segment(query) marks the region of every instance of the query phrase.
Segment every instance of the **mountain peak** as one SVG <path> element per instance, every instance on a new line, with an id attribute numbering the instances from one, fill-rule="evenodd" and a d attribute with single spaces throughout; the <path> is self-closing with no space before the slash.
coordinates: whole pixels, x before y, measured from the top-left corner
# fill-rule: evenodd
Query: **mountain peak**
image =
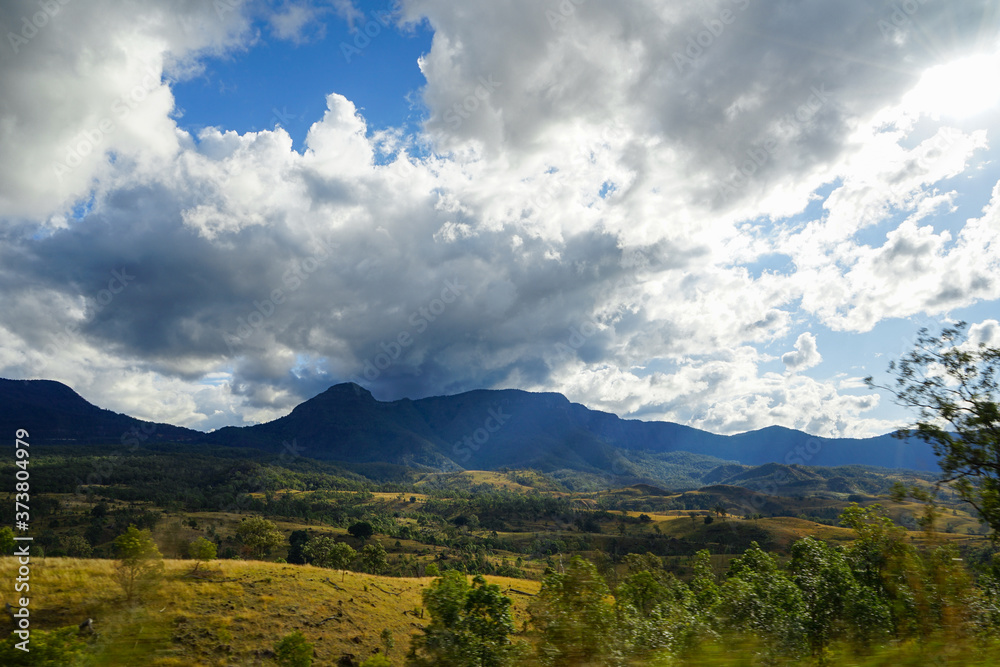
<path id="1" fill-rule="evenodd" d="M 332 386 L 318 396 L 331 397 L 336 397 L 353 396 L 363 400 L 376 401 L 372 394 L 368 390 L 354 382 L 344 382 Z"/>

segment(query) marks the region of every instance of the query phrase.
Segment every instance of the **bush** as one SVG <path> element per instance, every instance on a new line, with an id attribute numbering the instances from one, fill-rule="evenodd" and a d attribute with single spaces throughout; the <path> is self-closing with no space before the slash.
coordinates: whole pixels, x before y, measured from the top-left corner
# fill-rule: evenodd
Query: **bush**
<path id="1" fill-rule="evenodd" d="M 35 665 L 58 665 L 91 664 L 85 660 L 87 645 L 85 638 L 81 637 L 77 626 L 69 626 L 52 631 L 43 631 L 32 628 L 28 653 L 15 646 L 22 641 L 15 634 L 0 643 L 0 663 L 8 667 Z"/>
<path id="2" fill-rule="evenodd" d="M 288 667 L 308 667 L 312 666 L 314 645 L 306 640 L 300 631 L 296 631 L 285 636 L 275 647 L 275 660 L 280 665 Z"/>

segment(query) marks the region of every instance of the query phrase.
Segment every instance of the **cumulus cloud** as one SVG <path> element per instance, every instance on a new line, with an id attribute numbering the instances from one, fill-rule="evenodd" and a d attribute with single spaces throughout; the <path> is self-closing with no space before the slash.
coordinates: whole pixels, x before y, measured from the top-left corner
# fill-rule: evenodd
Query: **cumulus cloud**
<path id="1" fill-rule="evenodd" d="M 1000 347 L 1000 323 L 995 319 L 988 319 L 972 325 L 969 329 L 968 338 L 968 342 L 975 346 L 983 344 L 989 347 Z"/>
<path id="2" fill-rule="evenodd" d="M 784 354 L 781 358 L 781 360 L 788 370 L 793 372 L 810 368 L 816 366 L 822 361 L 822 357 L 818 351 L 816 337 L 811 333 L 805 332 L 798 337 L 794 345 L 795 351 Z"/>
<path id="3" fill-rule="evenodd" d="M 865 435 L 891 426 L 869 414 L 879 402 L 854 384 L 814 379 L 803 373 L 820 363 L 818 327 L 863 333 L 887 318 L 937 313 L 1000 297 L 997 270 L 1000 192 L 975 216 L 948 230 L 934 221 L 959 205 L 957 181 L 987 166 L 989 121 L 948 119 L 907 93 L 927 83 L 921 73 L 972 48 L 986 48 L 981 20 L 989 2 L 922 4 L 918 23 L 882 31 L 880 8 L 868 3 L 720 3 L 716 10 L 697 2 L 454 2 L 410 0 L 400 7 L 400 21 L 427 21 L 435 35 L 420 64 L 428 115 L 419 135 L 372 131 L 354 102 L 333 89 L 299 152 L 284 129 L 240 134 L 222 127 L 189 135 L 175 123 L 172 81 L 198 71 L 205 56 L 254 47 L 254 12 L 261 11 L 274 34 L 288 39 L 321 38 L 308 26 L 325 11 L 315 3 L 285 2 L 274 12 L 230 2 L 221 13 L 210 3 L 100 5 L 69 3 L 25 44 L 2 45 L 0 118 L 0 200 L 0 289 L 6 297 L 0 321 L 0 375 L 63 379 L 97 403 L 139 416 L 203 428 L 271 419 L 337 381 L 358 380 L 382 398 L 415 397 L 492 386 L 562 391 L 574 400 L 632 417 L 671 419 L 724 433 L 779 423 L 824 435 Z M 0 24 L 13 31 L 37 4 L 5 3 Z M 764 350 L 794 338 L 794 351 L 774 358 Z M 337 14 L 354 21 L 359 11 L 347 1 L 334 3 Z M 761 262 L 783 255 L 780 268 Z"/>
<path id="4" fill-rule="evenodd" d="M 0 166 L 0 207 L 7 219 L 49 220 L 82 198 L 87 199 L 94 188 L 107 187 L 116 170 L 107 157 L 114 155 L 118 166 L 128 168 L 136 178 L 161 168 L 178 151 L 180 138 L 171 115 L 174 103 L 169 81 L 173 78 L 187 76 L 198 69 L 198 59 L 206 54 L 222 52 L 241 42 L 249 24 L 240 10 L 220 11 L 211 3 L 187 1 L 167 6 L 149 1 L 130 8 L 112 0 L 84 3 L 48 3 L 44 6 L 26 0 L 2 3 L 0 18 L 0 86 L 5 92 L 0 114 L 0 151 L 5 157 Z"/>

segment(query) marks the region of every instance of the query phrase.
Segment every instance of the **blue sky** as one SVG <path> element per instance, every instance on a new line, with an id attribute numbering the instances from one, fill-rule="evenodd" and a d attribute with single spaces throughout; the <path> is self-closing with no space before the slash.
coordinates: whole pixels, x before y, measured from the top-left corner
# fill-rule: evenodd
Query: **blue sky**
<path id="1" fill-rule="evenodd" d="M 334 383 L 360 379 L 379 399 L 416 398 L 486 387 L 560 392 L 577 402 L 628 417 L 678 421 L 715 432 L 732 433 L 778 424 L 826 436 L 873 435 L 906 423 L 911 416 L 860 382 L 906 352 L 918 329 L 968 320 L 974 340 L 1000 345 L 1000 150 L 1000 35 L 996 2 L 928 3 L 894 23 L 892 8 L 860 0 L 831 3 L 679 3 L 666 0 L 476 1 L 226 0 L 221 3 L 68 3 L 33 32 L 23 26 L 38 6 L 18 0 L 0 7 L 0 150 L 7 159 L 0 165 L 0 377 L 62 380 L 96 404 L 147 419 L 206 429 L 272 420 Z M 713 22 L 726 7 L 735 11 L 721 29 Z"/>
<path id="2" fill-rule="evenodd" d="M 247 48 L 202 60 L 203 72 L 194 78 L 183 80 L 172 87 L 178 110 L 178 126 L 196 135 L 204 126 L 215 126 L 242 133 L 272 129 L 279 123 L 292 136 L 296 150 L 301 150 L 309 127 L 323 116 L 329 92 L 338 92 L 354 102 L 367 121 L 370 129 L 403 128 L 411 133 L 418 128 L 425 111 L 419 94 L 424 82 L 416 61 L 430 49 L 432 35 L 425 21 L 401 28 L 390 21 L 388 3 L 370 2 L 357 5 L 364 14 L 352 31 L 348 20 L 332 12 L 324 17 L 323 30 L 306 30 L 300 41 L 281 39 L 261 21 L 254 26 L 260 33 L 258 40 Z"/>

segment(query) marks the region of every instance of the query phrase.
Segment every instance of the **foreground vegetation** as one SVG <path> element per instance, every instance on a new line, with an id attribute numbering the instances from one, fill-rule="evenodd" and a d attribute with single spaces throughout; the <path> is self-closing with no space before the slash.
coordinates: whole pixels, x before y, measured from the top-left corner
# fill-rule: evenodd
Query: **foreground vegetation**
<path id="1" fill-rule="evenodd" d="M 554 665 L 854 664 L 859 665 L 991 664 L 1000 659 L 1000 558 L 973 564 L 959 558 L 955 546 L 943 541 L 925 548 L 916 548 L 879 508 L 852 506 L 841 517 L 856 539 L 842 548 L 808 536 L 795 542 L 786 563 L 754 544 L 723 568 L 705 549 L 691 557 L 691 575 L 682 580 L 664 568 L 664 560 L 651 554 L 628 554 L 604 576 L 590 560 L 576 555 L 549 572 L 542 581 L 464 575 L 454 568 L 437 577 L 403 578 L 334 571 L 314 566 L 252 561 L 163 560 L 138 600 L 129 602 L 119 575 L 125 560 L 48 558 L 36 568 L 33 581 L 34 627 L 31 662 L 13 649 L 13 638 L 0 647 L 1 664 L 271 665 L 275 664 Z M 141 552 L 142 531 L 132 530 L 120 543 Z M 13 558 L 0 561 L 0 575 L 10 579 L 18 566 Z M 76 630 L 80 618 L 94 618 L 95 635 Z"/>
<path id="2" fill-rule="evenodd" d="M 297 471 L 265 462 L 202 453 L 207 472 L 196 495 L 181 480 L 188 455 L 154 447 L 115 461 L 109 484 L 85 485 L 77 492 L 33 494 L 32 653 L 29 661 L 8 642 L 0 664 L 158 665 L 393 664 L 813 664 L 848 661 L 852 664 L 980 664 L 995 655 L 995 549 L 982 535 L 982 525 L 947 487 L 935 494 L 930 479 L 898 471 L 767 466 L 742 473 L 748 485 L 783 480 L 785 496 L 727 484 L 673 492 L 647 485 L 574 493 L 548 476 L 530 471 L 427 473 L 386 481 L 299 460 Z M 61 488 L 106 457 L 40 453 L 34 460 L 37 488 Z M 156 477 L 154 499 L 141 501 L 143 485 Z M 17 564 L 4 557 L 0 570 L 8 582 Z M 91 617 L 94 635 L 76 627 Z"/>

